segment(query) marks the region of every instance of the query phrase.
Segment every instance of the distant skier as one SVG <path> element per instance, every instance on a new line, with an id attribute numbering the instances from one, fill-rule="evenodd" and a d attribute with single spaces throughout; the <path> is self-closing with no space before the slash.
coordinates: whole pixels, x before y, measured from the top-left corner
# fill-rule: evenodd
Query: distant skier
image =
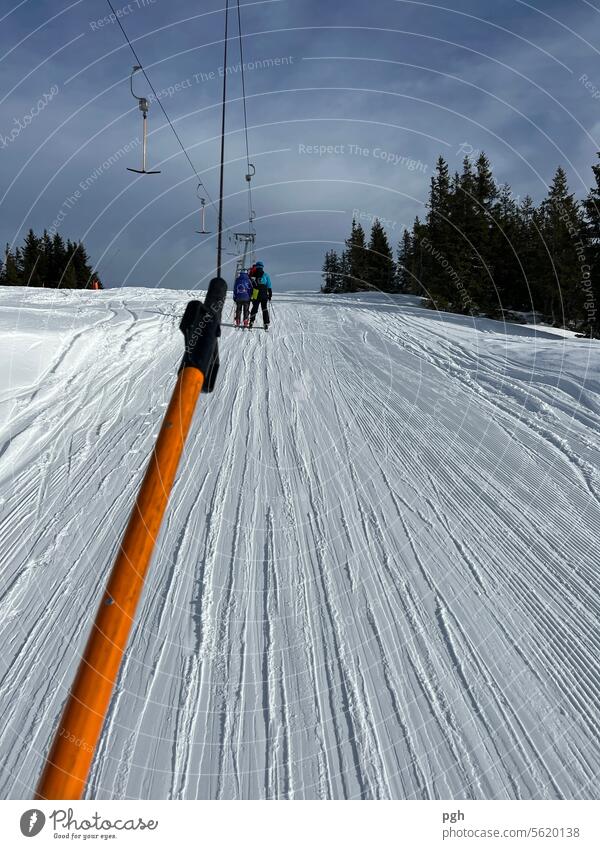
<path id="1" fill-rule="evenodd" d="M 253 284 L 246 270 L 242 270 L 236 279 L 234 285 L 233 294 L 233 298 L 236 305 L 235 318 L 235 325 L 239 327 L 243 313 L 243 326 L 248 328 L 249 320 L 249 316 L 250 302 L 253 289 Z"/>
<path id="2" fill-rule="evenodd" d="M 264 329 L 268 330 L 270 323 L 270 317 L 268 308 L 268 304 L 272 297 L 272 282 L 270 277 L 264 269 L 264 263 L 261 261 L 257 261 L 250 271 L 250 276 L 253 282 L 254 286 L 252 293 L 252 309 L 250 315 L 249 327 L 252 328 L 258 312 L 259 304 L 262 309 L 262 313 Z"/>

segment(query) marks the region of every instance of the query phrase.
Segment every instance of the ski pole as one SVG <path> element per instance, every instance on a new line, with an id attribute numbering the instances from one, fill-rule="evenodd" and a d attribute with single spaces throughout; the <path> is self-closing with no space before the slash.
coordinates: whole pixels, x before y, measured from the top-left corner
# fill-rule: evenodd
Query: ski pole
<path id="1" fill-rule="evenodd" d="M 187 305 L 180 327 L 185 337 L 185 352 L 172 396 L 94 622 L 87 644 L 54 737 L 36 792 L 36 799 L 68 800 L 81 798 L 126 646 L 145 579 L 200 391 L 213 391 L 219 365 L 217 342 L 227 286 L 224 280 L 215 277 L 210 283 L 205 302 L 192 301 Z"/>

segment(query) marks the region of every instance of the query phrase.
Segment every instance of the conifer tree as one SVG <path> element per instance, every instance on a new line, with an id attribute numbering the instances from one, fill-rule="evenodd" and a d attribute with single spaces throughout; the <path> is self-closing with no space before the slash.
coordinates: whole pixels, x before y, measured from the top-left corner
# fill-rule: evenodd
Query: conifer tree
<path id="1" fill-rule="evenodd" d="M 463 168 L 458 181 L 458 189 L 455 201 L 455 223 L 463 235 L 471 236 L 472 224 L 476 217 L 476 178 L 471 161 L 469 157 L 465 157 L 463 161 Z"/>
<path id="2" fill-rule="evenodd" d="M 547 197 L 541 205 L 541 230 L 548 257 L 542 267 L 542 273 L 538 280 L 537 293 L 541 305 L 539 309 L 556 323 L 576 323 L 583 319 L 583 293 L 581 287 L 581 266 L 586 263 L 580 259 L 580 250 L 585 257 L 586 248 L 581 207 L 569 190 L 565 171 L 560 166 L 556 172 Z"/>
<path id="3" fill-rule="evenodd" d="M 524 308 L 522 294 L 524 290 L 523 271 L 521 267 L 520 260 L 524 245 L 518 207 L 509 185 L 505 184 L 500 188 L 496 202 L 490 212 L 491 225 L 488 244 L 488 266 L 493 276 L 495 306 L 492 307 L 493 313 L 500 317 L 507 311 Z"/>
<path id="4" fill-rule="evenodd" d="M 77 282 L 77 287 L 85 289 L 90 287 L 92 280 L 95 275 L 90 263 L 88 255 L 82 243 L 78 242 L 73 248 L 72 261 L 75 270 Z"/>
<path id="5" fill-rule="evenodd" d="M 22 279 L 19 254 L 18 248 L 14 254 L 6 244 L 4 267 L 2 278 L 2 285 L 22 285 Z"/>
<path id="6" fill-rule="evenodd" d="M 334 291 L 353 291 L 362 284 L 383 291 L 400 290 L 424 296 L 429 306 L 459 312 L 498 316 L 512 312 L 536 312 L 544 319 L 600 336 L 600 161 L 593 166 L 594 183 L 583 203 L 579 203 L 569 189 L 565 170 L 558 168 L 545 200 L 537 208 L 530 196 L 518 203 L 508 185 L 497 187 L 488 158 L 482 153 L 474 163 L 466 156 L 461 171 L 450 177 L 446 161 L 440 157 L 431 183 L 425 221 L 416 218 L 411 231 L 405 231 L 398 247 L 398 260 L 395 270 L 385 232 L 378 221 L 374 225 L 367 251 L 355 221 L 344 252 L 328 259 L 330 279 L 339 278 Z M 367 257 L 366 271 L 360 270 L 361 257 Z"/>
<path id="7" fill-rule="evenodd" d="M 338 270 L 339 262 L 335 251 L 331 250 L 326 253 L 324 262 L 322 275 L 324 280 L 321 290 L 324 293 L 330 293 L 335 291 L 336 287 L 336 271 Z"/>
<path id="8" fill-rule="evenodd" d="M 30 229 L 25 239 L 22 254 L 22 285 L 38 287 L 43 285 L 43 280 L 40 274 L 39 264 L 41 256 L 41 248 L 40 241 L 35 235 L 32 229 Z"/>
<path id="9" fill-rule="evenodd" d="M 443 157 L 439 157 L 436 166 L 436 174 L 432 177 L 431 181 L 427 220 L 430 236 L 441 247 L 452 239 L 452 227 L 450 222 L 451 212 L 451 201 L 450 182 L 448 165 Z"/>
<path id="10" fill-rule="evenodd" d="M 42 285 L 47 287 L 51 286 L 50 267 L 52 260 L 52 241 L 46 229 L 44 231 L 40 243 L 40 258 L 38 266 L 40 277 L 42 281 Z"/>
<path id="11" fill-rule="evenodd" d="M 592 167 L 595 184 L 590 190 L 583 204 L 585 216 L 585 233 L 588 249 L 588 261 L 589 269 L 584 269 L 582 275 L 582 281 L 584 288 L 584 298 L 583 302 L 584 316 L 582 327 L 582 332 L 596 336 L 600 334 L 600 164 L 596 163 Z M 589 271 L 590 275 L 589 281 L 584 275 Z"/>
<path id="12" fill-rule="evenodd" d="M 489 223 L 486 219 L 485 207 L 480 204 L 486 196 L 486 181 L 485 166 L 481 167 L 480 159 L 475 170 L 469 157 L 465 157 L 459 185 L 459 195 L 456 199 L 460 234 L 461 234 L 460 253 L 453 264 L 460 278 L 460 291 L 455 291 L 454 310 L 462 312 L 484 312 L 489 309 L 493 299 L 489 297 L 493 287 L 490 278 L 490 270 L 486 259 Z"/>
<path id="13" fill-rule="evenodd" d="M 323 263 L 322 270 L 322 274 L 323 282 L 321 285 L 321 292 L 326 293 L 331 292 L 330 264 L 332 251 L 327 251 Z"/>
<path id="14" fill-rule="evenodd" d="M 475 176 L 474 180 L 475 186 L 475 199 L 478 205 L 479 210 L 481 215 L 488 216 L 488 220 L 494 204 L 498 198 L 499 194 L 492 172 L 489 160 L 483 151 L 477 159 Z"/>
<path id="15" fill-rule="evenodd" d="M 74 289 L 78 288 L 77 283 L 77 278 L 76 274 L 75 269 L 72 263 L 69 263 L 66 267 L 64 272 L 61 277 L 60 288 L 69 289 Z"/>
<path id="16" fill-rule="evenodd" d="M 410 232 L 405 227 L 403 235 L 398 247 L 398 255 L 396 279 L 398 288 L 401 292 L 410 293 L 413 287 L 414 271 L 415 262 L 413 240 Z"/>
<path id="17" fill-rule="evenodd" d="M 353 218 L 351 233 L 346 242 L 345 261 L 346 291 L 359 291 L 366 288 L 368 271 L 368 259 L 366 251 L 366 245 L 365 234 L 361 224 L 356 222 Z"/>
<path id="18" fill-rule="evenodd" d="M 66 245 L 60 234 L 56 234 L 51 238 L 46 230 L 40 238 L 30 229 L 25 238 L 22 248 L 17 248 L 13 251 L 7 246 L 0 272 L 0 285 L 47 286 L 47 287 L 86 288 L 90 286 L 93 279 L 100 281 L 92 266 L 83 244 L 69 241 Z"/>
<path id="19" fill-rule="evenodd" d="M 427 286 L 430 296 L 449 304 L 451 298 L 451 283 L 445 269 L 445 263 L 449 262 L 454 250 L 456 234 L 452 217 L 452 199 L 448 165 L 440 156 L 436 165 L 436 173 L 431 180 L 427 217 L 423 237 L 425 241 L 421 247 L 421 278 L 427 281 Z"/>
<path id="20" fill-rule="evenodd" d="M 528 312 L 535 311 L 535 294 L 539 288 L 538 280 L 540 276 L 542 264 L 547 257 L 540 232 L 540 214 L 531 197 L 527 194 L 518 208 L 519 244 L 518 251 L 520 274 L 519 284 L 514 293 L 511 308 Z"/>
<path id="21" fill-rule="evenodd" d="M 77 247 L 71 240 L 68 240 L 66 246 L 66 260 L 63 272 L 61 276 L 61 288 L 72 289 L 79 288 L 78 284 L 77 275 L 74 259 Z"/>
<path id="22" fill-rule="evenodd" d="M 373 224 L 368 249 L 368 260 L 367 279 L 368 287 L 377 291 L 388 292 L 396 292 L 395 279 L 395 266 L 393 256 L 385 230 L 377 218 Z"/>
<path id="23" fill-rule="evenodd" d="M 479 156 L 476 163 L 475 184 L 475 219 L 473 229 L 473 240 L 477 258 L 476 265 L 478 271 L 472 283 L 473 292 L 484 312 L 490 315 L 498 315 L 500 307 L 497 290 L 494 279 L 493 233 L 496 226 L 493 219 L 493 212 L 497 209 L 496 204 L 499 194 L 487 156 L 482 152 Z M 509 188 L 505 200 L 511 195 Z"/>
<path id="24" fill-rule="evenodd" d="M 429 248 L 424 248 L 425 245 L 429 246 L 428 237 L 428 227 L 417 215 L 413 227 L 412 244 L 413 274 L 412 280 L 410 284 L 410 293 L 426 297 L 430 300 L 433 293 L 435 294 L 429 285 L 425 285 L 425 277 L 429 255 Z"/>
<path id="25" fill-rule="evenodd" d="M 344 283 L 345 268 L 344 263 L 345 261 L 344 256 L 340 257 L 335 250 L 333 253 L 331 267 L 331 272 L 333 287 L 333 291 L 338 292 L 342 291 Z"/>
<path id="26" fill-rule="evenodd" d="M 50 287 L 58 287 L 62 285 L 61 283 L 67 259 L 67 251 L 63 239 L 57 232 L 52 239 L 52 251 L 48 271 Z"/>

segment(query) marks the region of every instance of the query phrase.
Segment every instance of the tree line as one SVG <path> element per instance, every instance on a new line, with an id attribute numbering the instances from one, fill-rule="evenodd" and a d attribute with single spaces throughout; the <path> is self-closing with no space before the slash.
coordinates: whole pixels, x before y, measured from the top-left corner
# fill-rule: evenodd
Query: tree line
<path id="1" fill-rule="evenodd" d="M 380 222 L 375 222 L 368 246 L 361 227 L 354 220 L 351 234 L 341 255 L 329 250 L 323 268 L 323 292 L 371 290 L 417 294 L 425 297 L 425 304 L 433 309 L 499 318 L 515 318 L 524 313 L 534 313 L 550 323 L 570 328 L 587 335 L 600 336 L 600 164 L 593 165 L 594 184 L 582 202 L 569 189 L 566 173 L 559 166 L 544 200 L 537 207 L 531 197 L 516 198 L 508 184 L 497 185 L 487 156 L 482 152 L 475 162 L 465 156 L 461 171 L 451 175 L 447 162 L 440 156 L 433 176 L 424 220 L 416 219 L 411 230 L 404 229 L 395 263 Z"/>
<path id="2" fill-rule="evenodd" d="M 102 288 L 100 280 L 92 266 L 86 250 L 81 242 L 65 241 L 59 233 L 50 236 L 46 230 L 39 238 L 31 228 L 25 237 L 23 245 L 13 250 L 7 245 L 5 250 L 4 261 L 0 260 L 0 285 L 75 289 Z"/>
<path id="3" fill-rule="evenodd" d="M 340 255 L 334 249 L 326 253 L 323 269 L 324 282 L 321 290 L 326 293 L 351 292 L 370 290 L 389 292 L 401 291 L 398 276 L 398 271 L 386 232 L 379 220 L 373 222 L 368 243 L 364 229 L 359 222 L 353 219 L 351 233 L 345 243 L 345 248 Z"/>

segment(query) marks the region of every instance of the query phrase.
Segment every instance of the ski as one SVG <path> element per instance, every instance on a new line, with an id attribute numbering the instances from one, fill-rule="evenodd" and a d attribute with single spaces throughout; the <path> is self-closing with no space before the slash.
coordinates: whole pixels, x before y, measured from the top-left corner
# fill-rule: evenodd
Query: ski
<path id="1" fill-rule="evenodd" d="M 223 327 L 228 327 L 236 329 L 245 330 L 249 330 L 256 331 L 268 329 L 261 326 L 245 327 L 231 323 L 222 322 L 221 325 Z"/>

